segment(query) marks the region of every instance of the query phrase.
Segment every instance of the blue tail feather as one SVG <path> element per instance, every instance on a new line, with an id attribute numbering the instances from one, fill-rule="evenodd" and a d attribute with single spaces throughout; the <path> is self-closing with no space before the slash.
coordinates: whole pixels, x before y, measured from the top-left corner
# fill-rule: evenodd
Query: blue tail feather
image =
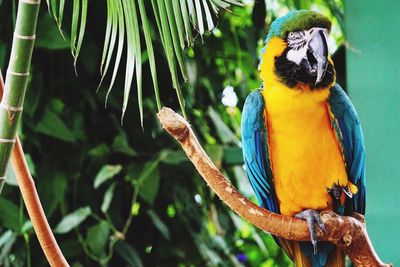
<path id="1" fill-rule="evenodd" d="M 313 246 L 311 242 L 300 242 L 300 248 L 303 254 L 304 255 L 308 257 L 313 267 L 324 267 L 327 263 L 330 253 L 334 250 L 334 246 L 332 243 L 326 242 L 318 242 L 318 250 L 317 254 L 314 255 L 314 251 Z"/>

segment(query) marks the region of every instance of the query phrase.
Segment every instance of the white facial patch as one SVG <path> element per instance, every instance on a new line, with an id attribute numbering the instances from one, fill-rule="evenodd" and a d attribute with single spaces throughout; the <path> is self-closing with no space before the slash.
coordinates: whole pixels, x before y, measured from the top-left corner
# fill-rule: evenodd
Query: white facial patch
<path id="1" fill-rule="evenodd" d="M 288 60 L 293 62 L 297 64 L 297 65 L 301 65 L 300 64 L 303 58 L 306 58 L 307 48 L 307 46 L 304 47 L 298 50 L 294 50 L 292 49 L 287 52 L 287 58 Z"/>
<path id="2" fill-rule="evenodd" d="M 316 27 L 315 27 L 308 30 L 303 31 L 291 32 L 288 35 L 287 39 L 288 47 L 291 48 L 287 53 L 287 56 L 286 56 L 288 60 L 293 62 L 299 66 L 302 60 L 302 59 L 307 58 L 307 53 L 308 45 L 315 33 L 322 29 L 326 37 L 328 34 L 327 30 L 322 28 Z"/>

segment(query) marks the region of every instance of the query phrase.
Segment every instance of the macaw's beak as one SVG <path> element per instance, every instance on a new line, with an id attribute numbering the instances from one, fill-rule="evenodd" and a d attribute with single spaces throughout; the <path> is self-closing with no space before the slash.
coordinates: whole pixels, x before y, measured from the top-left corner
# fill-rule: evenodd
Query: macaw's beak
<path id="1" fill-rule="evenodd" d="M 309 69 L 309 74 L 316 77 L 315 84 L 316 85 L 323 80 L 327 69 L 328 63 L 328 49 L 327 44 L 326 29 L 316 29 L 313 33 L 312 37 L 308 44 L 307 57 L 307 61 L 306 65 Z"/>

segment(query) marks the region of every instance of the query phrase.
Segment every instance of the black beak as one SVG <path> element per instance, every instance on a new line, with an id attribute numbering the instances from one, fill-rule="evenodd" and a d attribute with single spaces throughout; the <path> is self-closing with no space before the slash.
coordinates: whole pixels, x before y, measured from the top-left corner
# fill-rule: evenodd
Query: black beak
<path id="1" fill-rule="evenodd" d="M 318 29 L 312 34 L 314 34 L 311 40 L 309 41 L 307 53 L 307 58 L 309 70 L 310 75 L 316 76 L 315 85 L 322 81 L 325 75 L 327 69 L 328 63 L 328 49 L 327 44 L 326 33 L 324 29 Z"/>

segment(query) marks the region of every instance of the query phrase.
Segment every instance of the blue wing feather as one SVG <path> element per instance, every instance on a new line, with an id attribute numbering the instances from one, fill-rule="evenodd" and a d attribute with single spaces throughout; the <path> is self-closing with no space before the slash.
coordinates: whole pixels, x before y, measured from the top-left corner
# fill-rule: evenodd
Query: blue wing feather
<path id="1" fill-rule="evenodd" d="M 358 187 L 358 193 L 353 196 L 351 211 L 357 212 L 363 214 L 365 213 L 366 195 L 365 161 L 365 147 L 363 134 L 359 118 L 349 98 L 343 90 L 337 83 L 330 91 L 329 102 L 334 118 L 338 125 L 337 130 L 337 135 L 342 146 L 346 164 L 346 168 L 350 181 Z"/>
<path id="2" fill-rule="evenodd" d="M 279 213 L 279 210 L 274 187 L 271 166 L 269 161 L 268 150 L 267 132 L 265 122 L 265 105 L 263 97 L 259 91 L 253 91 L 246 99 L 243 110 L 242 119 L 242 137 L 243 155 L 250 183 L 254 190 L 259 203 L 263 207 L 275 213 Z"/>

